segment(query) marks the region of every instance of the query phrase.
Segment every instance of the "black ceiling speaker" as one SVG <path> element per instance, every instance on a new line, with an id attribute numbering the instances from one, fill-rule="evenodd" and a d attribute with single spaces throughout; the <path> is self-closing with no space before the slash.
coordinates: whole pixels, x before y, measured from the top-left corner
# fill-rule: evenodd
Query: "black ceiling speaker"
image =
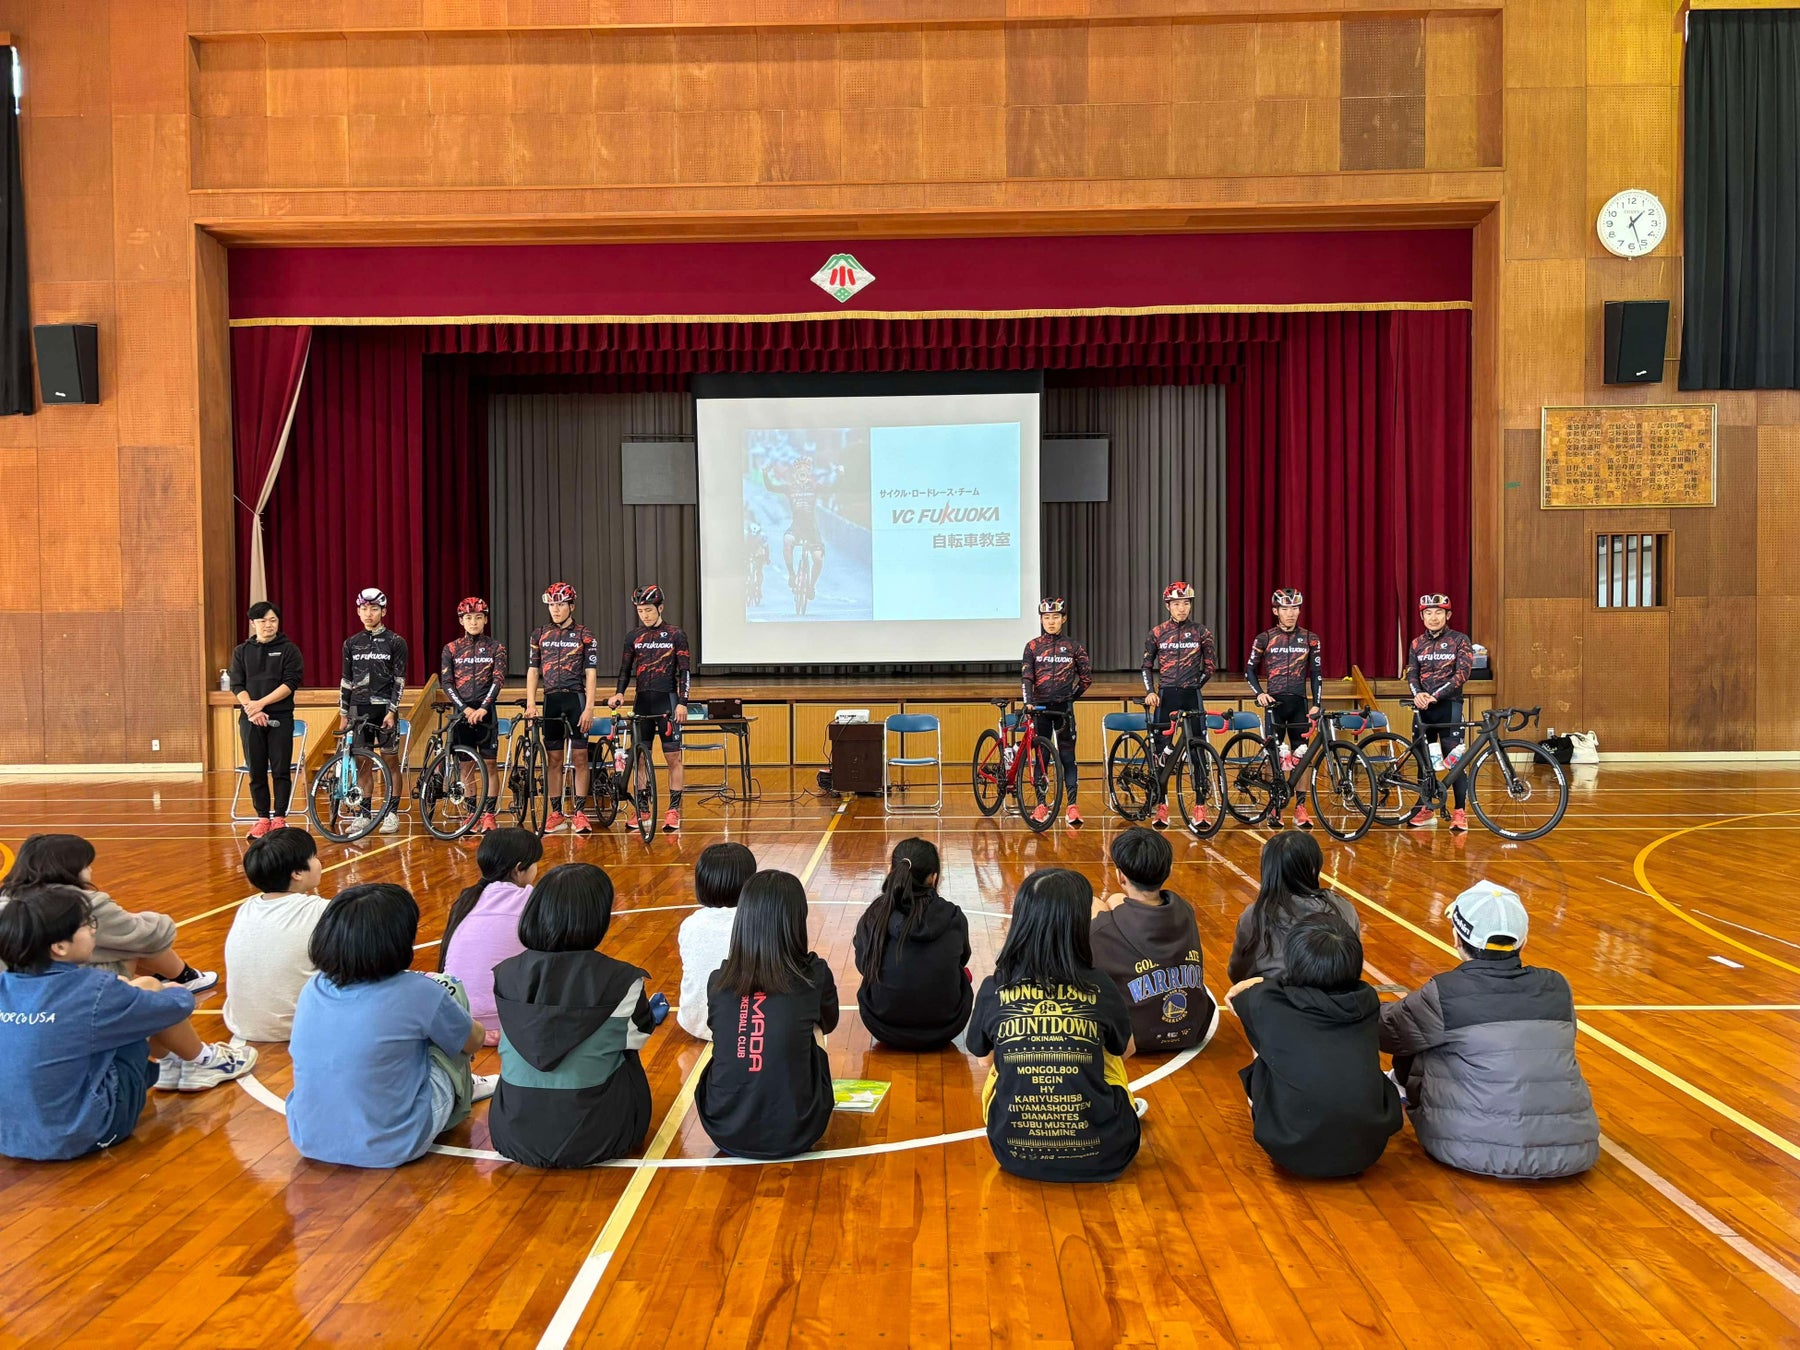
<path id="1" fill-rule="evenodd" d="M 44 324 L 33 327 L 42 401 L 45 405 L 65 403 L 97 404 L 101 401 L 98 376 L 98 328 L 96 324 Z"/>
<path id="2" fill-rule="evenodd" d="M 1613 385 L 1660 382 L 1664 376 L 1664 363 L 1670 302 L 1665 300 L 1645 301 L 1634 300 L 1604 302 L 1604 350 L 1603 383 Z"/>

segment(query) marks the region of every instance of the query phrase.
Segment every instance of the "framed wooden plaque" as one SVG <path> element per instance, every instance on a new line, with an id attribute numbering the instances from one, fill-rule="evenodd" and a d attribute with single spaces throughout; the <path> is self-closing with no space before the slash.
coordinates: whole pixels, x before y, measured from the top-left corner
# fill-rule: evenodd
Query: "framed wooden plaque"
<path id="1" fill-rule="evenodd" d="M 1543 407 L 1541 433 L 1541 505 L 1546 509 L 1594 509 L 1640 507 L 1699 507 L 1716 505 L 1717 404 L 1614 406 Z"/>

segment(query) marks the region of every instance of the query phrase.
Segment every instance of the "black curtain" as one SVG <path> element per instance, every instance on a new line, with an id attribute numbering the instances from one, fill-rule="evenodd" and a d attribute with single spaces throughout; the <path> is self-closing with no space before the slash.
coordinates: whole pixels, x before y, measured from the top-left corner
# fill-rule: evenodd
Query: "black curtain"
<path id="1" fill-rule="evenodd" d="M 1682 389 L 1800 388 L 1800 10 L 1746 11 L 1696 10 L 1689 13 L 1685 81 L 1685 295 L 1680 385 Z"/>
<path id="2" fill-rule="evenodd" d="M 0 415 L 32 415 L 35 411 L 24 206 L 21 167 L 18 110 L 12 94 L 13 47 L 0 48 L 0 78 L 4 79 L 4 89 L 0 91 L 0 135 L 4 140 L 4 201 L 0 216 L 4 216 L 4 238 L 0 242 L 0 285 L 5 286 L 0 317 Z"/>

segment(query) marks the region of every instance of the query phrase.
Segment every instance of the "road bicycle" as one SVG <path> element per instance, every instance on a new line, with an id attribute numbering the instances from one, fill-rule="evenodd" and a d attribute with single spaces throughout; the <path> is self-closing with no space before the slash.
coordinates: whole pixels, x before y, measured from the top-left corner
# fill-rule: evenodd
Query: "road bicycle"
<path id="1" fill-rule="evenodd" d="M 1461 723 L 1466 741 L 1441 779 L 1433 768 L 1426 737 L 1427 724 L 1415 713 L 1410 741 L 1390 731 L 1374 731 L 1359 743 L 1376 770 L 1377 817 L 1383 824 L 1400 825 L 1412 819 L 1423 806 L 1440 818 L 1446 816 L 1455 783 L 1467 779 L 1469 804 L 1482 824 L 1495 834 L 1518 843 L 1539 838 L 1556 828 L 1568 809 L 1569 787 L 1566 771 L 1548 749 L 1534 741 L 1503 738 L 1536 722 L 1542 709 L 1497 708 L 1483 713 L 1478 723 Z"/>
<path id="2" fill-rule="evenodd" d="M 993 698 L 988 701 L 999 710 L 998 728 L 984 729 L 978 738 L 971 762 L 971 782 L 978 809 L 986 816 L 995 816 L 1010 795 L 1014 800 L 1019 814 L 1034 832 L 1045 832 L 1054 822 L 1066 788 L 1055 736 L 1056 729 L 1066 721 L 1066 715 L 1022 705 L 1014 712 L 1015 699 Z M 1052 723 L 1050 735 L 1040 734 L 1037 724 L 1040 716 Z"/>
<path id="3" fill-rule="evenodd" d="M 1169 800 L 1171 781 L 1177 811 L 1185 827 L 1198 838 L 1210 838 L 1218 832 L 1224 819 L 1223 770 L 1219 755 L 1207 738 L 1208 732 L 1224 729 L 1224 719 L 1201 708 L 1172 713 L 1168 742 L 1159 752 L 1154 747 L 1148 714 L 1111 714 L 1106 720 L 1107 729 L 1120 731 L 1107 752 L 1106 786 L 1108 806 L 1125 819 L 1138 823 L 1150 817 L 1156 806 Z"/>
<path id="4" fill-rule="evenodd" d="M 360 743 L 363 727 L 381 725 L 374 719 L 353 719 L 337 731 L 337 748 L 316 773 L 309 790 L 307 813 L 315 829 L 330 840 L 340 843 L 355 842 L 371 834 L 398 805 L 388 767 L 380 755 Z"/>
<path id="5" fill-rule="evenodd" d="M 426 830 L 437 839 L 451 841 L 467 835 L 479 821 L 490 786 L 488 767 L 475 748 L 452 743 L 455 728 L 465 723 L 465 709 L 444 701 L 433 704 L 438 721 L 426 745 L 424 763 L 414 787 L 419 817 Z"/>
<path id="6" fill-rule="evenodd" d="M 796 547 L 791 578 L 791 587 L 797 615 L 804 616 L 816 592 L 818 562 L 808 544 L 802 540 Z"/>
<path id="7" fill-rule="evenodd" d="M 656 716 L 640 717 L 634 713 L 610 719 L 589 757 L 592 770 L 592 797 L 596 816 L 604 828 L 612 824 L 622 803 L 631 804 L 637 817 L 635 827 L 644 843 L 649 843 L 656 832 L 659 795 L 652 749 L 660 724 L 666 726 L 668 719 Z"/>
<path id="8" fill-rule="evenodd" d="M 1283 758 L 1281 734 L 1287 727 L 1276 724 L 1268 735 L 1244 729 L 1228 740 L 1220 753 L 1224 767 L 1225 799 L 1228 812 L 1241 823 L 1253 826 L 1303 800 L 1303 786 L 1310 776 L 1310 800 L 1316 821 L 1335 838 L 1351 842 L 1365 835 L 1376 820 L 1377 778 L 1370 761 L 1352 740 L 1340 739 L 1341 722 L 1354 714 L 1330 711 L 1311 720 L 1311 733 L 1297 757 Z"/>

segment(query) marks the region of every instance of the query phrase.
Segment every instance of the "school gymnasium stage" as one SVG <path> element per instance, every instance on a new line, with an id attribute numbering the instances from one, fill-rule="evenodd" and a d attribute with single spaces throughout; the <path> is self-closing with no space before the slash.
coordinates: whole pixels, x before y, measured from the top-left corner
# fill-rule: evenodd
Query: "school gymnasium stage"
<path id="1" fill-rule="evenodd" d="M 196 1096 L 155 1094 L 131 1143 L 75 1165 L 0 1164 L 0 1345 L 905 1345 L 1190 1346 L 1795 1344 L 1800 1341 L 1800 1100 L 1790 1070 L 1800 1037 L 1800 927 L 1781 881 L 1800 835 L 1800 768 L 1608 764 L 1576 771 L 1570 816 L 1543 841 L 1511 847 L 1484 831 L 1376 829 L 1353 846 L 1322 839 L 1335 886 L 1359 908 L 1371 981 L 1398 992 L 1448 965 L 1443 905 L 1476 877 L 1516 886 L 1533 915 L 1528 958 L 1570 976 L 1605 1141 L 1599 1166 L 1578 1180 L 1535 1185 L 1484 1181 L 1432 1163 L 1405 1130 L 1363 1177 L 1322 1184 L 1280 1175 L 1253 1141 L 1237 1073 L 1250 1051 L 1228 1012 L 1203 1052 L 1130 1065 L 1150 1108 L 1140 1157 L 1117 1183 L 1079 1187 L 1025 1183 L 999 1172 L 979 1127 L 983 1064 L 955 1050 L 921 1057 L 876 1050 L 853 1012 L 829 1039 L 833 1073 L 894 1083 L 876 1115 L 835 1114 L 819 1154 L 773 1166 L 717 1158 L 689 1106 L 702 1048 L 668 1019 L 643 1054 L 656 1101 L 645 1155 L 591 1171 L 552 1174 L 507 1163 L 489 1151 L 483 1113 L 418 1163 L 386 1173 L 307 1164 L 289 1144 L 278 1109 L 290 1079 L 284 1047 L 264 1046 L 254 1080 Z M 943 850 L 945 895 L 970 913 L 976 972 L 989 970 L 1014 887 L 1036 866 L 1073 865 L 1104 885 L 1106 843 L 1118 827 L 1087 777 L 1088 828 L 1033 836 L 1015 820 L 980 818 L 963 786 L 939 818 L 886 818 L 877 800 L 809 797 L 810 772 L 758 769 L 761 803 L 689 806 L 680 837 L 551 837 L 545 864 L 579 858 L 606 866 L 621 896 L 607 947 L 676 990 L 675 929 L 691 903 L 689 865 L 706 844 L 730 837 L 807 878 L 815 943 L 854 1002 L 851 931 L 897 840 L 917 831 Z M 182 951 L 216 969 L 235 903 L 244 897 L 242 828 L 226 823 L 230 776 L 14 781 L 0 785 L 0 838 L 12 844 L 32 829 L 74 830 L 96 841 L 100 884 L 129 904 L 177 915 Z M 1252 898 L 1261 832 L 1230 825 L 1204 845 L 1176 830 L 1174 886 L 1196 905 L 1214 995 L 1238 911 Z M 424 941 L 473 872 L 472 850 L 411 833 L 325 849 L 328 894 L 358 881 L 399 879 L 420 898 Z M 199 1020 L 217 1022 L 217 992 Z"/>

